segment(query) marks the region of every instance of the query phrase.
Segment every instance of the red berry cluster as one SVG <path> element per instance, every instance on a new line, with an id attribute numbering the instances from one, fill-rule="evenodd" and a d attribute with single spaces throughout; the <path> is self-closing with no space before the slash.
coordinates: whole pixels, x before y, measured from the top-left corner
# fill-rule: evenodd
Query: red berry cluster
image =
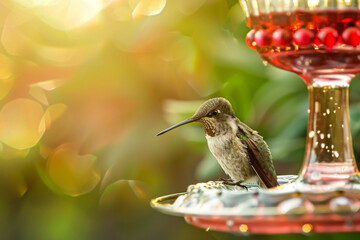
<path id="1" fill-rule="evenodd" d="M 343 44 L 350 45 L 356 48 L 360 43 L 360 29 L 356 27 L 348 27 L 339 35 L 338 31 L 334 28 L 330 27 L 324 27 L 317 32 L 310 30 L 306 28 L 302 28 L 295 31 L 293 33 L 289 30 L 280 28 L 275 30 L 268 30 L 262 29 L 256 30 L 254 29 L 249 32 L 246 37 L 246 41 L 249 47 L 255 49 L 256 46 L 261 47 L 268 47 L 272 46 L 285 47 L 290 46 L 294 44 L 298 46 L 307 46 L 313 44 L 319 46 L 323 45 L 330 48 L 338 44 Z"/>

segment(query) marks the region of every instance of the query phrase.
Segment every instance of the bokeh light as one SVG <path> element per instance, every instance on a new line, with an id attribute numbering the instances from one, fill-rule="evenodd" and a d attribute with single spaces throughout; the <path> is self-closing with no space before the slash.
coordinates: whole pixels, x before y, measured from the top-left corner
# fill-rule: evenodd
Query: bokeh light
<path id="1" fill-rule="evenodd" d="M 163 10 L 166 5 L 166 0 L 140 0 L 136 5 L 132 13 L 132 17 L 135 19 L 140 17 L 143 16 L 151 16 L 159 14 Z"/>
<path id="2" fill-rule="evenodd" d="M 132 216 L 125 216 L 129 219 L 136 217 L 137 214 L 143 214 L 144 208 L 148 203 L 150 199 L 146 192 L 144 188 L 144 184 L 142 182 L 134 180 L 119 180 L 107 186 L 107 187 L 102 194 L 100 201 L 100 208 L 104 211 L 111 211 L 118 208 L 122 209 L 125 208 L 132 209 Z M 121 212 L 116 213 L 121 215 Z"/>
<path id="3" fill-rule="evenodd" d="M 1 109 L 0 114 L 0 141 L 16 149 L 26 149 L 32 147 L 37 144 L 40 139 L 44 133 L 45 129 L 45 123 L 41 121 L 44 113 L 42 106 L 37 102 L 33 100 L 27 99 L 16 99 L 9 102 Z"/>
<path id="4" fill-rule="evenodd" d="M 13 83 L 13 79 L 9 78 L 7 79 L 0 79 L 0 100 L 2 99 L 8 94 L 12 87 Z"/>
<path id="5" fill-rule="evenodd" d="M 112 0 L 49 0 L 45 1 L 39 0 L 30 1 L 26 0 L 16 0 L 16 2 L 26 7 L 31 8 L 34 12 L 40 19 L 54 28 L 60 30 L 71 30 L 80 26 L 94 19 L 103 8 L 107 6 Z"/>
<path id="6" fill-rule="evenodd" d="M 0 54 L 0 62 L 1 66 L 0 73 L 0 79 L 9 79 L 13 74 L 13 63 L 10 58 L 9 58 L 2 54 Z"/>
<path id="7" fill-rule="evenodd" d="M 25 24 L 31 21 L 32 17 L 28 15 L 22 13 L 16 12 L 9 12 L 7 15 L 2 27 L 1 42 L 3 47 L 8 53 L 12 55 L 19 56 L 23 55 L 29 51 L 36 46 L 31 46 L 32 41 L 22 33 L 20 28 Z"/>
<path id="8" fill-rule="evenodd" d="M 22 159 L 26 157 L 29 153 L 30 149 L 16 149 L 4 144 L 1 144 L 0 147 L 0 155 L 2 159 L 14 159 L 18 158 Z"/>
<path id="9" fill-rule="evenodd" d="M 100 176 L 96 167 L 97 157 L 93 155 L 89 154 L 85 155 L 79 155 L 75 146 L 73 146 L 70 144 L 63 144 L 54 150 L 47 160 L 46 165 L 46 171 L 48 175 L 50 180 L 56 185 L 61 192 L 67 195 L 74 196 L 85 194 L 94 189 L 94 188 L 100 180 Z"/>
<path id="10" fill-rule="evenodd" d="M 49 129 L 54 121 L 55 121 L 66 111 L 67 107 L 65 104 L 58 103 L 60 104 L 54 104 L 49 106 L 46 110 L 44 114 L 43 119 L 45 122 L 46 128 Z"/>

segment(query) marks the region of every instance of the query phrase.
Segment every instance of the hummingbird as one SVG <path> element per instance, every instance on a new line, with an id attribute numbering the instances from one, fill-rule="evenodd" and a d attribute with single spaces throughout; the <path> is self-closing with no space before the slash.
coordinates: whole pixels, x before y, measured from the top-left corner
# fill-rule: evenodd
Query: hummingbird
<path id="1" fill-rule="evenodd" d="M 158 133 L 157 136 L 161 135 L 171 130 L 189 123 L 196 122 L 201 123 L 206 137 L 209 149 L 224 171 L 231 179 L 230 184 L 235 184 L 239 185 L 244 183 L 255 184 L 262 188 L 270 188 L 278 186 L 277 178 L 270 151 L 268 146 L 261 136 L 254 130 L 239 120 L 236 116 L 229 101 L 224 98 L 219 97 L 210 99 L 204 102 L 198 109 L 193 116 Z"/>

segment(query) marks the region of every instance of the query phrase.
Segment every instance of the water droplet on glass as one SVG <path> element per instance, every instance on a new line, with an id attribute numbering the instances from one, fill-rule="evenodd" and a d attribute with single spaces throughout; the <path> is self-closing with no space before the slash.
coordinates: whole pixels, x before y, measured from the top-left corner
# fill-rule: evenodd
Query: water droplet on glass
<path id="1" fill-rule="evenodd" d="M 309 134 L 309 138 L 313 138 L 315 134 L 314 131 L 310 131 Z"/>
<path id="2" fill-rule="evenodd" d="M 318 113 L 319 111 L 320 105 L 318 101 L 316 101 L 315 104 L 315 113 Z"/>
<path id="3" fill-rule="evenodd" d="M 333 125 L 331 124 L 329 124 L 330 129 Z"/>
<path id="4" fill-rule="evenodd" d="M 342 124 L 341 127 L 344 128 L 344 124 Z"/>
<path id="5" fill-rule="evenodd" d="M 359 209 L 357 200 L 350 199 L 346 197 L 342 196 L 338 197 L 337 197 L 330 200 L 329 205 L 329 206 L 332 211 L 344 214 L 345 213 L 353 213 L 357 211 Z"/>
<path id="6" fill-rule="evenodd" d="M 317 131 L 318 135 L 321 131 L 319 130 Z"/>
<path id="7" fill-rule="evenodd" d="M 206 201 L 205 202 L 201 204 L 201 208 L 204 209 L 221 209 L 223 208 L 223 204 L 221 200 L 216 198 L 214 199 L 213 199 Z"/>
<path id="8" fill-rule="evenodd" d="M 334 145 L 331 145 L 331 149 L 334 149 Z"/>
<path id="9" fill-rule="evenodd" d="M 198 200 L 190 197 L 186 199 L 185 199 L 183 203 L 181 203 L 181 207 L 186 208 L 194 208 L 198 207 Z"/>
<path id="10" fill-rule="evenodd" d="M 314 207 L 312 203 L 299 197 L 295 198 L 293 198 L 285 200 L 280 203 L 277 208 L 277 211 L 282 214 L 291 215 L 296 215 L 296 216 L 305 214 L 314 210 Z"/>
<path id="11" fill-rule="evenodd" d="M 234 224 L 235 223 L 231 220 L 227 220 L 226 224 L 228 227 L 232 227 Z"/>
<path id="12" fill-rule="evenodd" d="M 333 151 L 334 156 L 337 158 L 339 157 L 339 155 L 338 151 Z"/>
<path id="13" fill-rule="evenodd" d="M 177 208 L 180 207 L 180 206 L 183 202 L 186 197 L 186 195 L 180 195 L 175 201 L 172 205 L 173 208 Z"/>
<path id="14" fill-rule="evenodd" d="M 325 147 L 325 143 L 321 143 L 321 148 L 324 148 Z"/>
<path id="15" fill-rule="evenodd" d="M 314 180 L 319 180 L 321 177 L 321 173 L 319 171 L 315 171 L 311 173 L 311 179 Z"/>
<path id="16" fill-rule="evenodd" d="M 305 68 L 302 70 L 303 75 L 304 74 L 306 74 L 308 70 Z"/>
<path id="17" fill-rule="evenodd" d="M 329 139 L 331 138 L 331 134 L 329 132 L 327 135 L 328 140 Z"/>
<path id="18" fill-rule="evenodd" d="M 263 63 L 264 66 L 268 66 L 268 62 L 264 60 Z"/>
<path id="19" fill-rule="evenodd" d="M 330 100 L 333 100 L 333 97 L 330 97 Z"/>
<path id="20" fill-rule="evenodd" d="M 308 66 L 311 64 L 312 60 L 310 59 L 306 59 L 305 61 L 305 65 Z"/>
<path id="21" fill-rule="evenodd" d="M 322 132 L 320 135 L 321 140 L 322 139 L 324 139 L 324 134 Z"/>
<path id="22" fill-rule="evenodd" d="M 326 113 L 329 114 L 330 114 L 330 110 L 328 109 L 326 109 Z"/>

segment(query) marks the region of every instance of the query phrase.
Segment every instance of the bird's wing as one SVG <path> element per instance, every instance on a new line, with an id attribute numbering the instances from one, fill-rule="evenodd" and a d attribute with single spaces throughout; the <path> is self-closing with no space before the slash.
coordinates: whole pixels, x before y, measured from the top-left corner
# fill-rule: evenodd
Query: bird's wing
<path id="1" fill-rule="evenodd" d="M 261 136 L 257 134 L 257 132 L 253 130 L 244 124 L 240 122 L 238 126 L 239 126 L 239 132 L 236 134 L 247 147 L 247 149 L 251 165 L 258 176 L 262 181 L 266 187 L 270 188 L 278 186 L 277 178 L 270 151 L 266 143 Z"/>

